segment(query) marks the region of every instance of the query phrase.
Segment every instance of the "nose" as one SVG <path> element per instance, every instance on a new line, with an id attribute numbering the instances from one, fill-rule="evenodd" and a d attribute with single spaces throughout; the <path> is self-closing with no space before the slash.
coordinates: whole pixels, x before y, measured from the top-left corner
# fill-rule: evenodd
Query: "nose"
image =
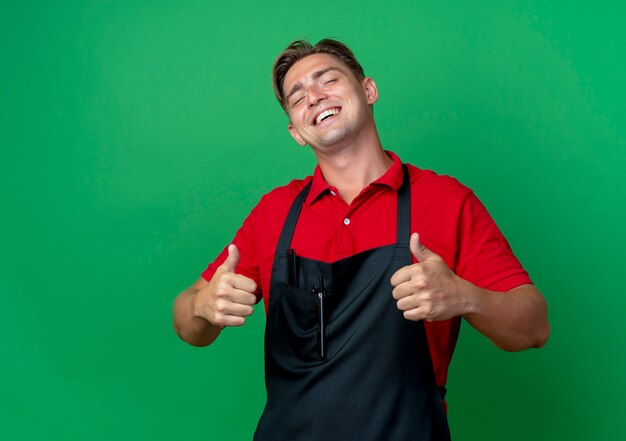
<path id="1" fill-rule="evenodd" d="M 316 105 L 327 97 L 325 93 L 320 89 L 315 86 L 311 86 L 307 92 L 307 99 L 308 105 L 310 108 L 316 106 Z"/>

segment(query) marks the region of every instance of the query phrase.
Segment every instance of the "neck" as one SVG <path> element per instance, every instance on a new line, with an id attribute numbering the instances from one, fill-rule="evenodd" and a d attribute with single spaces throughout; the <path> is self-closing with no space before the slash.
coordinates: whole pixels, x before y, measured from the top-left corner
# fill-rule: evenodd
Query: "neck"
<path id="1" fill-rule="evenodd" d="M 382 176 L 394 162 L 383 150 L 377 135 L 374 142 L 366 144 L 347 146 L 341 149 L 322 152 L 316 150 L 316 156 L 322 172 L 327 183 L 338 189 L 340 196 L 349 204 L 368 185 Z"/>

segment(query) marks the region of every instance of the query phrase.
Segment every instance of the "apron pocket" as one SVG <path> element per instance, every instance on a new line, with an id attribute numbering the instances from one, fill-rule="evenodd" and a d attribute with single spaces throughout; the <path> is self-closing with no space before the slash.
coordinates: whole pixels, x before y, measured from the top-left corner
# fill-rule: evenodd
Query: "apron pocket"
<path id="1" fill-rule="evenodd" d="M 304 361 L 319 361 L 318 340 L 319 312 L 319 301 L 318 296 L 309 290 L 294 287 L 285 283 L 278 283 L 272 294 L 276 303 L 268 320 L 268 329 L 272 334 L 270 339 L 271 345 L 271 350 L 284 355 L 296 357 Z"/>

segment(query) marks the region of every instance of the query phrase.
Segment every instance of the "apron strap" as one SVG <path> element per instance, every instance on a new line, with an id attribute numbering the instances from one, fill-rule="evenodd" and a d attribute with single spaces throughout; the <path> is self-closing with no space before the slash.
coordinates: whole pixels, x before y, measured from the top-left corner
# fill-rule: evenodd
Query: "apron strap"
<path id="1" fill-rule="evenodd" d="M 285 253 L 290 247 L 297 222 L 304 202 L 310 190 L 312 183 L 311 179 L 298 195 L 292 204 L 283 227 L 277 246 L 276 251 L 278 253 Z"/>
<path id="2" fill-rule="evenodd" d="M 409 171 L 405 163 L 402 164 L 403 170 L 403 180 L 401 186 L 398 191 L 397 212 L 397 244 L 406 244 L 408 247 L 411 233 L 411 195 Z"/>

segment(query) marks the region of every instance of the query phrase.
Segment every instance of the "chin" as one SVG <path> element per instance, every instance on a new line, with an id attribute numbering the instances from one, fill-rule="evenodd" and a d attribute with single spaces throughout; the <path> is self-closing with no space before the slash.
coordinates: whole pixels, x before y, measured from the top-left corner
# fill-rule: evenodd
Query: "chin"
<path id="1" fill-rule="evenodd" d="M 350 133 L 350 127 L 343 127 L 331 131 L 318 139 L 316 144 L 322 147 L 331 147 L 337 144 L 342 142 L 349 137 Z"/>

